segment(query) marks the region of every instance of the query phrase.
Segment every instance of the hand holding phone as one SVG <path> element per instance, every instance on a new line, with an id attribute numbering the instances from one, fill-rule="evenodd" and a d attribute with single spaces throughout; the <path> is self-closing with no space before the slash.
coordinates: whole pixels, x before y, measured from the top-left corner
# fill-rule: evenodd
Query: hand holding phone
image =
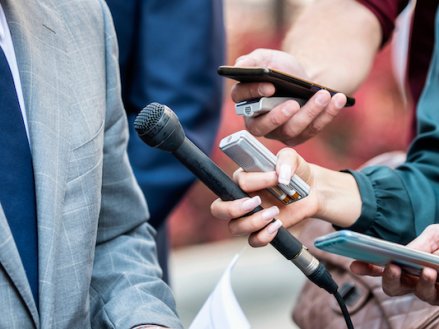
<path id="1" fill-rule="evenodd" d="M 220 66 L 218 69 L 218 74 L 235 80 L 241 82 L 272 82 L 277 90 L 273 96 L 278 97 L 284 97 L 297 98 L 305 100 L 309 99 L 318 91 L 323 89 L 328 91 L 332 96 L 339 92 L 330 88 L 311 82 L 302 79 L 292 75 L 274 69 L 263 67 L 246 67 L 224 66 Z M 355 99 L 351 97 L 347 97 L 347 101 L 346 106 L 351 106 L 355 104 Z"/>
<path id="2" fill-rule="evenodd" d="M 439 271 L 439 256 L 425 252 L 416 250 L 405 246 L 347 230 L 343 230 L 325 235 L 318 238 L 314 241 L 314 245 L 318 248 L 328 252 L 348 257 L 365 262 L 381 266 L 391 263 L 401 266 L 403 270 L 413 275 L 418 275 L 423 267 L 429 267 Z"/>

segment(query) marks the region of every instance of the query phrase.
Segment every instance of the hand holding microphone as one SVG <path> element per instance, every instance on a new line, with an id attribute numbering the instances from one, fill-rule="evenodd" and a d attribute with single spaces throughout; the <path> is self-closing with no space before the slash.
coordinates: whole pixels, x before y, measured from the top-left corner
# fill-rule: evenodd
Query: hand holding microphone
<path id="1" fill-rule="evenodd" d="M 142 110 L 134 122 L 135 128 L 140 138 L 148 145 L 170 152 L 190 170 L 210 189 L 223 200 L 228 201 L 248 197 L 216 164 L 187 138 L 179 121 L 174 112 L 167 107 L 157 103 L 152 103 Z M 291 261 L 312 281 L 332 294 L 337 291 L 337 286 L 321 263 L 285 228 L 281 226 L 271 243 L 284 257 Z M 258 206 L 250 213 L 259 211 L 264 208 Z"/>
<path id="2" fill-rule="evenodd" d="M 206 155 L 186 137 L 182 127 L 175 113 L 166 106 L 156 103 L 151 103 L 141 111 L 134 122 L 135 128 L 140 138 L 147 144 L 171 153 L 210 189 L 224 201 L 230 201 L 247 197 L 249 196 L 237 185 Z M 343 299 L 338 291 L 338 286 L 324 266 L 284 227 L 280 227 L 271 243 L 283 256 L 294 263 L 312 282 L 334 295 L 340 307 L 346 322 L 348 329 L 353 329 L 352 322 Z M 258 212 L 264 208 L 258 206 L 249 213 Z"/>

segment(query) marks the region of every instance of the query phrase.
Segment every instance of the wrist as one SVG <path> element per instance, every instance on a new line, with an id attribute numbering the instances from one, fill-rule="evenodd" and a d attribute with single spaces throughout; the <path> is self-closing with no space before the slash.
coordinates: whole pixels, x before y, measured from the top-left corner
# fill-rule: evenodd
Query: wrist
<path id="1" fill-rule="evenodd" d="M 313 189 L 316 194 L 317 202 L 318 203 L 316 217 L 327 221 L 341 227 L 350 227 L 361 215 L 362 202 L 359 190 L 356 182 L 353 176 L 348 173 L 331 170 L 317 166 L 313 166 L 314 175 L 314 180 Z"/>

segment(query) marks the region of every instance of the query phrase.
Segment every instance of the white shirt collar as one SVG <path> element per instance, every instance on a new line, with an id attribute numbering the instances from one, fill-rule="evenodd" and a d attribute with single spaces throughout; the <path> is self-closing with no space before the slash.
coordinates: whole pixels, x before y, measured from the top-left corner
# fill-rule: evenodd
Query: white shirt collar
<path id="1" fill-rule="evenodd" d="M 26 129 L 27 135 L 29 140 L 29 133 L 27 121 L 27 117 L 26 113 L 22 89 L 15 53 L 12 39 L 6 18 L 2 5 L 0 0 L 0 46 L 3 50 L 7 59 L 10 68 L 12 73 L 15 86 L 21 110 Z"/>
<path id="2" fill-rule="evenodd" d="M 1 3 L 0 4 L 0 44 L 4 41 L 5 37 L 5 29 L 4 25 L 6 22 L 6 21 L 3 9 Z"/>

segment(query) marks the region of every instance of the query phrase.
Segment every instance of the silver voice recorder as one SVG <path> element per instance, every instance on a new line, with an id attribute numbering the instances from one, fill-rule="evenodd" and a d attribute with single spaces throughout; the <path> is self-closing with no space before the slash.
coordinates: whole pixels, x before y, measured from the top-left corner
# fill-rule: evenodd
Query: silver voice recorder
<path id="1" fill-rule="evenodd" d="M 288 100 L 294 100 L 298 102 L 301 107 L 305 102 L 304 100 L 298 98 L 284 97 L 261 97 L 263 98 L 249 100 L 241 102 L 235 104 L 235 112 L 237 115 L 249 117 L 255 117 L 271 110 L 275 107 L 284 102 Z"/>
<path id="2" fill-rule="evenodd" d="M 236 163 L 247 172 L 262 172 L 275 171 L 277 157 L 265 147 L 265 146 L 246 130 L 241 130 L 226 137 L 221 140 L 219 145 L 220 149 Z M 305 197 L 309 194 L 310 188 L 300 177 L 294 174 L 288 185 L 280 184 L 274 187 L 268 189 L 275 197 L 285 204 L 289 204 Z"/>

